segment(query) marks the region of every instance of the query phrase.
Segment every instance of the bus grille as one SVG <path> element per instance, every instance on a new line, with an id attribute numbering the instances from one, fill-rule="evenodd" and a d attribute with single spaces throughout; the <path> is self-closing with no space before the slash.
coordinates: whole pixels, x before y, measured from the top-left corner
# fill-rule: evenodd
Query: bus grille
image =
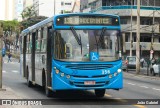
<path id="1" fill-rule="evenodd" d="M 79 64 L 77 65 L 66 65 L 66 68 L 80 70 L 96 70 L 110 68 L 114 66 L 111 64 Z"/>
<path id="2" fill-rule="evenodd" d="M 103 78 L 107 76 L 105 75 L 96 75 L 91 77 L 87 76 L 83 76 L 75 75 L 71 75 L 75 78 Z"/>

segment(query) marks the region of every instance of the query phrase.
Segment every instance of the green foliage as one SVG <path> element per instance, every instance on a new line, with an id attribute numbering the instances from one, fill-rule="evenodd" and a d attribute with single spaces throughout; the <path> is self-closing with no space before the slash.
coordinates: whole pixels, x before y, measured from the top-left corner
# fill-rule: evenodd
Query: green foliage
<path id="1" fill-rule="evenodd" d="M 21 14 L 23 19 L 27 19 L 32 17 L 35 16 L 36 16 L 36 12 L 34 7 L 32 6 L 28 7 L 26 7 Z"/>
<path id="2" fill-rule="evenodd" d="M 48 17 L 42 16 L 37 16 L 37 14 L 34 6 L 29 6 L 31 7 L 26 7 L 21 14 L 23 19 L 23 20 L 24 21 L 20 22 L 21 28 L 20 26 L 22 32 L 23 29 L 29 28 L 28 27 L 33 25 L 47 18 Z"/>
<path id="3" fill-rule="evenodd" d="M 0 21 L 1 22 L 3 23 L 3 30 L 5 31 L 18 32 L 19 30 L 19 22 L 15 20 L 11 20 L 13 21 Z"/>
<path id="4" fill-rule="evenodd" d="M 63 13 L 71 13 L 71 11 L 68 11 L 64 10 Z"/>
<path id="5" fill-rule="evenodd" d="M 23 29 L 25 29 L 43 20 L 47 18 L 48 17 L 42 16 L 37 16 L 29 18 L 27 20 L 23 20 L 20 24 L 21 24 L 22 27 L 23 25 Z"/>

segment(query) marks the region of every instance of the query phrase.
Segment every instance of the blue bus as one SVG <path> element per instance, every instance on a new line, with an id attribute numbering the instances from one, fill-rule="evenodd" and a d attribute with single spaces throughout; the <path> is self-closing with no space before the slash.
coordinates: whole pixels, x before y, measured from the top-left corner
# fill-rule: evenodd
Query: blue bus
<path id="1" fill-rule="evenodd" d="M 20 62 L 21 68 L 21 75 L 27 79 L 27 83 L 29 87 L 37 84 L 44 87 L 46 95 L 50 96 L 57 91 L 62 90 L 94 90 L 97 97 L 103 97 L 106 89 L 111 89 L 118 90 L 123 88 L 123 76 L 121 66 L 122 68 L 121 50 L 122 52 L 122 40 L 121 33 L 120 20 L 119 16 L 115 15 L 85 13 L 75 14 L 67 14 L 57 15 L 42 21 L 22 31 L 21 36 L 21 58 Z"/>

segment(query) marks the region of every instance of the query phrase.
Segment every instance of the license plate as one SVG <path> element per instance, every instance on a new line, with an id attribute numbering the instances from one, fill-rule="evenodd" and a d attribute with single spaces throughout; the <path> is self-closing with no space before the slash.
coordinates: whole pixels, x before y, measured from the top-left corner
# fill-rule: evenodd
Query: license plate
<path id="1" fill-rule="evenodd" d="M 95 85 L 95 81 L 86 81 L 85 80 L 84 85 Z"/>

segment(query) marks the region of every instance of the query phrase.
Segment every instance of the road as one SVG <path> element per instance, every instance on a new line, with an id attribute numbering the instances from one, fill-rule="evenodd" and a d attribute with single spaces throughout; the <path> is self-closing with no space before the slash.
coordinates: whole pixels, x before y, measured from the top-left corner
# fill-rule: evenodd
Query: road
<path id="1" fill-rule="evenodd" d="M 126 103 L 130 100 L 127 99 L 160 99 L 160 79 L 158 78 L 155 79 L 150 77 L 136 76 L 131 74 L 125 73 L 124 74 L 124 87 L 123 89 L 119 91 L 111 90 L 106 90 L 105 98 L 97 99 L 95 96 L 93 91 L 66 91 L 58 92 L 55 96 L 50 98 L 46 97 L 44 91 L 41 87 L 37 86 L 35 87 L 29 88 L 26 83 L 26 80 L 21 77 L 19 73 L 19 67 L 20 65 L 17 60 L 13 60 L 13 62 L 11 62 L 7 63 L 5 59 L 4 61 L 3 68 L 3 84 L 9 87 L 15 91 L 17 95 L 22 97 L 25 99 L 53 99 L 48 101 L 54 104 L 54 108 L 55 107 L 62 108 L 70 108 L 74 107 L 79 108 L 83 107 L 84 108 L 107 108 L 105 107 L 112 108 L 159 108 L 159 106 L 155 105 L 106 105 L 106 102 L 111 103 L 109 102 L 122 103 Z M 52 108 L 53 106 L 49 105 L 45 105 L 47 106 L 39 106 L 39 108 Z M 106 100 L 108 99 L 113 99 L 111 100 Z M 32 106 L 35 107 L 37 106 Z"/>

